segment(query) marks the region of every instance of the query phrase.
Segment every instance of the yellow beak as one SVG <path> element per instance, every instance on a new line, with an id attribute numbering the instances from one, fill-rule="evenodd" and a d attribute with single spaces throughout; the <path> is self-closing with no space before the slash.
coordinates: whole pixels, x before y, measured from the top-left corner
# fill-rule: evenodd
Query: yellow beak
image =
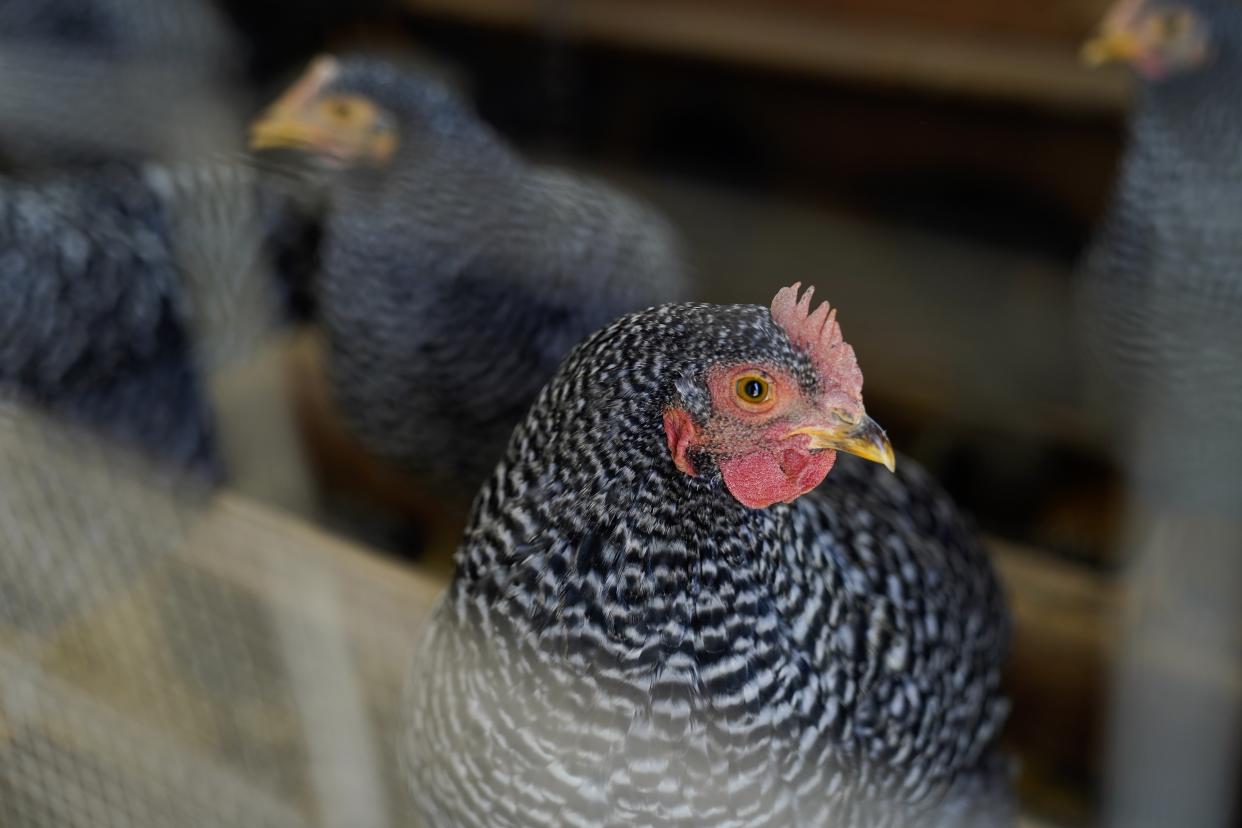
<path id="1" fill-rule="evenodd" d="M 255 150 L 317 146 L 324 141 L 322 131 L 308 122 L 307 115 L 316 98 L 338 75 L 340 70 L 336 60 L 329 56 L 320 56 L 314 60 L 299 79 L 252 123 L 250 133 L 250 149 Z"/>
<path id="2" fill-rule="evenodd" d="M 287 148 L 317 147 L 324 143 L 324 137 L 319 130 L 299 120 L 296 116 L 275 112 L 261 116 L 251 125 L 249 145 L 251 150 L 261 150 Z"/>
<path id="3" fill-rule="evenodd" d="M 895 471 L 895 455 L 885 432 L 874 420 L 864 414 L 855 423 L 841 418 L 840 425 L 832 427 L 808 426 L 793 430 L 788 436 L 806 435 L 811 438 L 810 448 L 815 449 L 832 449 L 846 452 L 883 465 L 891 472 Z"/>
<path id="4" fill-rule="evenodd" d="M 1131 61 L 1137 59 L 1142 54 L 1142 43 L 1132 32 L 1122 29 L 1103 32 L 1090 40 L 1081 49 L 1081 59 L 1090 66 L 1095 67 L 1119 61 Z"/>

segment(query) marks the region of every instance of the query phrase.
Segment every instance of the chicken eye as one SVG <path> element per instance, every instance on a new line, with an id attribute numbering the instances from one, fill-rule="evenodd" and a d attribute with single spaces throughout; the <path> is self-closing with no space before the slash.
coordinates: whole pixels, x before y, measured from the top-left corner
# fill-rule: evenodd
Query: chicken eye
<path id="1" fill-rule="evenodd" d="M 1161 38 L 1171 40 L 1182 36 L 1190 30 L 1193 20 L 1191 14 L 1184 9 L 1177 9 L 1168 11 L 1157 16 L 1155 20 L 1155 28 L 1157 36 Z"/>
<path id="2" fill-rule="evenodd" d="M 738 379 L 736 383 L 736 392 L 739 399 L 750 404 L 758 404 L 766 402 L 770 396 L 771 390 L 769 382 L 764 378 L 754 375 L 747 375 Z"/>
<path id="3" fill-rule="evenodd" d="M 344 124 L 348 123 L 356 119 L 358 115 L 354 102 L 346 98 L 333 98 L 324 102 L 324 108 L 328 116 L 336 122 Z"/>

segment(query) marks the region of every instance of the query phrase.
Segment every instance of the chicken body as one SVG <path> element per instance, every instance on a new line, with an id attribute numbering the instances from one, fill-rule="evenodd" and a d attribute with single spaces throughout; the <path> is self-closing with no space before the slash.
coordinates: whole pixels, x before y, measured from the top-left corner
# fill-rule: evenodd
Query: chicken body
<path id="1" fill-rule="evenodd" d="M 357 57 L 340 60 L 311 103 L 347 96 L 374 104 L 395 129 L 396 151 L 385 162 L 348 164 L 331 176 L 322 250 L 323 264 L 316 299 L 329 346 L 328 373 L 347 425 L 370 454 L 449 495 L 465 498 L 474 493 L 499 458 L 514 426 L 574 343 L 621 314 L 683 295 L 686 272 L 674 233 L 660 217 L 638 202 L 600 183 L 564 171 L 534 166 L 513 151 L 437 79 L 376 60 Z"/>
<path id="2" fill-rule="evenodd" d="M 1242 709 L 1234 698 L 1208 705 L 1190 691 L 1183 665 L 1188 657 L 1209 664 L 1235 664 L 1239 651 L 1242 524 L 1238 507 L 1242 500 L 1242 152 L 1242 106 L 1237 91 L 1242 83 L 1242 5 L 1230 0 L 1117 0 L 1087 55 L 1129 61 L 1139 76 L 1127 148 L 1106 221 L 1085 264 L 1080 284 L 1085 338 L 1091 348 L 1094 385 L 1111 431 L 1119 435 L 1117 460 L 1126 473 L 1126 521 L 1117 541 L 1126 566 L 1119 574 L 1128 602 L 1110 687 L 1106 784 L 1101 797 L 1104 822 L 1117 825 L 1227 825 L 1234 810 L 1232 744 L 1216 734 L 1231 734 Z M 1178 653 L 1178 659 L 1150 658 L 1155 653 Z M 1194 745 L 1192 752 L 1170 747 L 1177 744 Z"/>
<path id="3" fill-rule="evenodd" d="M 94 427 L 127 444 L 142 447 L 172 464 L 219 474 L 213 424 L 204 384 L 208 372 L 258 340 L 269 321 L 270 296 L 263 253 L 262 212 L 251 171 L 228 162 L 179 165 L 112 165 L 70 174 L 0 180 L 0 385 L 51 412 Z"/>
<path id="4" fill-rule="evenodd" d="M 809 395 L 818 389 L 806 355 L 775 325 L 767 309 L 751 306 L 667 305 L 624 317 L 577 348 L 512 437 L 506 456 L 479 494 L 457 561 L 457 574 L 417 650 L 408 693 L 407 765 L 414 797 L 430 825 L 882 826 L 1007 824 L 1006 770 L 993 745 L 1008 708 L 998 688 L 1008 626 L 1004 602 L 983 549 L 945 495 L 918 469 L 904 460 L 897 475 L 844 458 L 819 488 L 794 502 L 749 509 L 731 495 L 719 462 L 697 454 L 692 475 L 671 461 L 660 419 L 671 407 L 684 407 L 699 425 L 717 418 L 706 386 L 723 363 L 762 363 L 790 373 Z"/>
<path id="5" fill-rule="evenodd" d="M 1236 504 L 1236 486 L 1222 486 L 1242 459 L 1242 298 L 1242 103 L 1234 92 L 1242 82 L 1242 7 L 1224 0 L 1196 0 L 1185 7 L 1151 0 L 1133 5 L 1144 14 L 1174 13 L 1183 8 L 1194 9 L 1210 40 L 1208 56 L 1197 65 L 1140 81 L 1129 131 L 1129 141 L 1110 209 L 1084 264 L 1079 290 L 1085 340 L 1092 358 L 1093 384 L 1114 431 L 1125 436 L 1121 448 L 1140 485 L 1163 497 L 1198 503 Z"/>

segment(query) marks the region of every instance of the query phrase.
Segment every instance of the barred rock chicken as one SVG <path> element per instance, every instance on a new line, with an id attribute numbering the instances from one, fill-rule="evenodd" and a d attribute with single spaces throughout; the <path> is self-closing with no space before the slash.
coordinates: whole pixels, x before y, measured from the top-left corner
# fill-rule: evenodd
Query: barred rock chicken
<path id="1" fill-rule="evenodd" d="M 1130 127 L 1129 143 L 1109 213 L 1085 263 L 1080 292 L 1086 340 L 1094 359 L 1096 385 L 1110 404 L 1111 423 L 1130 438 L 1122 450 L 1144 468 L 1136 481 L 1169 497 L 1234 508 L 1237 486 L 1221 484 L 1242 461 L 1242 332 L 1242 96 L 1242 5 L 1234 0 L 1120 0 L 1105 19 L 1100 36 L 1086 47 L 1086 56 L 1096 62 L 1119 58 L 1131 62 L 1141 77 Z"/>
<path id="2" fill-rule="evenodd" d="M 328 341 L 328 375 L 347 427 L 370 454 L 441 493 L 465 499 L 475 491 L 502 454 L 506 438 L 574 343 L 621 314 L 681 295 L 684 269 L 673 234 L 659 216 L 608 187 L 558 170 L 531 165 L 510 148 L 437 78 L 374 58 L 318 59 L 252 129 L 253 148 L 298 150 L 326 171 L 329 190 L 316 301 Z"/>
<path id="3" fill-rule="evenodd" d="M 543 825 L 814 826 L 1003 825 L 1007 822 L 1006 769 L 993 744 L 1008 707 L 998 688 L 1008 626 L 1004 602 L 984 551 L 946 497 L 911 463 L 895 474 L 851 464 L 830 476 L 841 450 L 894 467 L 887 437 L 863 410 L 859 367 L 826 303 L 811 313 L 811 292 L 780 291 L 771 306 L 664 305 L 624 317 L 580 345 L 541 394 L 477 499 L 449 593 L 434 614 L 416 654 L 408 694 L 407 767 L 415 800 L 430 825 Z"/>
<path id="4" fill-rule="evenodd" d="M 180 165 L 118 165 L 25 179 L 0 180 L 0 387 L 73 422 L 93 426 L 122 443 L 140 447 L 172 464 L 218 475 L 220 470 L 204 382 L 207 372 L 252 345 L 267 328 L 271 306 L 262 247 L 263 207 L 255 193 L 251 170 L 223 161 Z"/>

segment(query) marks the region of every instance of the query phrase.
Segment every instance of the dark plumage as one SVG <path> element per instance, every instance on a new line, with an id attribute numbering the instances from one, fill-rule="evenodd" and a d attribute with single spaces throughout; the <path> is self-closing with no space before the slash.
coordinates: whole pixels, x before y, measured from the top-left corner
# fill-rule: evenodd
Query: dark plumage
<path id="1" fill-rule="evenodd" d="M 896 475 L 845 456 L 833 471 L 833 445 L 892 462 L 886 441 L 861 410 L 861 376 L 825 307 L 805 324 L 788 322 L 789 296 L 782 292 L 772 311 L 758 306 L 666 305 L 624 317 L 576 348 L 512 437 L 506 456 L 477 497 L 450 588 L 417 651 L 408 692 L 407 762 L 413 796 L 429 825 L 588 825 L 817 826 L 1002 825 L 1010 821 L 1006 765 L 993 746 L 1008 707 L 998 688 L 1009 626 L 1004 601 L 984 551 L 950 501 L 920 469 L 904 459 Z M 770 383 L 773 397 L 759 405 L 736 399 L 756 375 Z M 822 330 L 831 347 L 821 349 L 803 333 Z"/>
<path id="2" fill-rule="evenodd" d="M 1221 486 L 1221 474 L 1242 464 L 1242 326 L 1242 99 L 1242 5 L 1231 0 L 1196 0 L 1176 4 L 1162 0 L 1125 0 L 1117 4 L 1088 53 L 1097 58 L 1126 55 L 1142 73 L 1130 126 L 1129 142 L 1110 209 L 1084 265 L 1079 288 L 1085 337 L 1093 359 L 1093 380 L 1112 427 L 1125 438 L 1121 448 L 1143 486 L 1158 486 L 1163 496 L 1235 502 L 1237 486 Z"/>
<path id="3" fill-rule="evenodd" d="M 66 175 L 0 181 L 0 384 L 50 411 L 99 428 L 121 442 L 141 446 L 171 463 L 219 474 L 212 419 L 203 384 L 208 371 L 253 345 L 269 323 L 270 296 L 262 245 L 263 211 L 250 170 L 232 163 L 203 163 L 177 166 L 117 165 Z"/>
<path id="4" fill-rule="evenodd" d="M 513 427 L 573 344 L 622 313 L 680 296 L 684 288 L 683 265 L 673 233 L 661 218 L 642 205 L 604 185 L 560 170 L 531 165 L 512 150 L 443 84 L 431 76 L 372 58 L 319 61 L 253 131 L 257 146 L 293 146 L 318 159 L 327 172 L 329 212 L 324 225 L 323 266 L 316 297 L 329 346 L 328 372 L 347 425 L 370 453 L 449 494 L 472 494 L 497 460 Z"/>

